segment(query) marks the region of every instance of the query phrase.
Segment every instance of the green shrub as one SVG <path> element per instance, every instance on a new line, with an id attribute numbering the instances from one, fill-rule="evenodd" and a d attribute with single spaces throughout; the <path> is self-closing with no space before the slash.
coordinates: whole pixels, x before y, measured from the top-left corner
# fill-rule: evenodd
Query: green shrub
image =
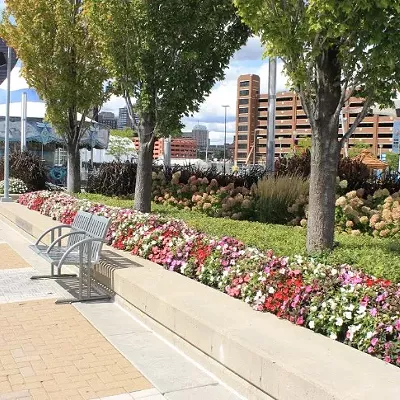
<path id="1" fill-rule="evenodd" d="M 47 173 L 45 165 L 38 156 L 27 151 L 23 152 L 17 151 L 13 151 L 10 155 L 9 163 L 10 167 L 10 175 L 14 178 L 21 179 L 26 185 L 29 191 L 46 190 L 46 181 Z M 4 179 L 3 171 L 4 171 L 3 159 L 0 162 L 0 180 Z"/>
<path id="2" fill-rule="evenodd" d="M 291 218 L 288 208 L 299 198 L 308 194 L 308 189 L 309 185 L 307 180 L 298 175 L 282 175 L 277 177 L 267 176 L 259 181 L 255 190 L 255 194 L 257 198 L 257 220 L 261 222 L 276 223 L 287 223 Z"/>
<path id="3" fill-rule="evenodd" d="M 127 162 L 123 163 L 119 162 L 113 162 L 107 163 L 100 164 L 99 168 L 89 175 L 87 186 L 87 191 L 91 193 L 96 193 L 111 196 L 124 196 L 133 194 L 135 190 L 136 178 L 137 164 Z"/>

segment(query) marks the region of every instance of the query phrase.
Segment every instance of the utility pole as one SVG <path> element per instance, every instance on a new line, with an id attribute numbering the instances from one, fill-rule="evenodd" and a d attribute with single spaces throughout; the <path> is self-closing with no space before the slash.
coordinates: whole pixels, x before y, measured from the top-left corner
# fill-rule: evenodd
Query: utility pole
<path id="1" fill-rule="evenodd" d="M 222 105 L 223 108 L 224 106 L 225 111 L 224 128 L 224 141 L 223 158 L 224 158 L 223 163 L 223 170 L 224 176 L 226 173 L 226 132 L 227 114 L 227 108 L 230 106 L 228 105 Z"/>
<path id="2" fill-rule="evenodd" d="M 25 151 L 26 149 L 26 143 L 27 117 L 27 93 L 23 91 L 22 95 L 21 110 L 21 152 Z"/>
<path id="3" fill-rule="evenodd" d="M 276 104 L 276 83 L 277 61 L 277 57 L 269 58 L 269 70 L 268 93 L 268 129 L 267 133 L 268 137 L 267 146 L 267 161 L 266 168 L 267 172 L 273 173 L 275 164 L 275 126 Z"/>
<path id="4" fill-rule="evenodd" d="M 11 71 L 12 51 L 10 47 L 7 47 L 7 81 L 6 104 L 5 126 L 4 159 L 4 194 L 2 198 L 1 197 L 1 202 L 10 202 L 13 200 L 9 196 L 9 141 L 10 109 L 10 81 Z"/>
<path id="5" fill-rule="evenodd" d="M 166 168 L 171 167 L 171 137 L 167 137 L 169 138 L 164 138 L 163 144 L 164 150 L 163 148 L 164 154 L 164 167 Z"/>

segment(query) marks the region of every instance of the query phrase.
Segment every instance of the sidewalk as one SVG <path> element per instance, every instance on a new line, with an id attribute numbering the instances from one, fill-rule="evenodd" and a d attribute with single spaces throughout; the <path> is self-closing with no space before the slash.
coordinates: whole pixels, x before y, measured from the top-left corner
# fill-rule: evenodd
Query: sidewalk
<path id="1" fill-rule="evenodd" d="M 31 281 L 30 276 L 49 272 L 49 265 L 28 248 L 29 240 L 10 226 L 0 220 L 0 400 L 17 399 L 88 399 L 128 400 L 136 399 L 159 400 L 163 399 L 176 400 L 226 400 L 236 400 L 241 398 L 208 373 L 163 340 L 118 305 L 111 302 L 64 305 L 54 305 L 55 298 L 70 297 L 69 293 L 54 280 Z"/>

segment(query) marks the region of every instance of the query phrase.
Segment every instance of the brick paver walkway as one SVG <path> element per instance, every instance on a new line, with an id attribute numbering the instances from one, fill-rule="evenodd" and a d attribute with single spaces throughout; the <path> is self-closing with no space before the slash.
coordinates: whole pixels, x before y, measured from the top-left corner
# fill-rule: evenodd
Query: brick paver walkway
<path id="1" fill-rule="evenodd" d="M 21 256 L 6 243 L 0 243 L 0 400 L 20 399 L 57 400 L 72 399 L 83 400 L 103 398 L 116 395 L 123 395 L 132 398 L 129 394 L 152 388 L 152 386 L 132 364 L 94 328 L 73 305 L 55 305 L 55 298 L 65 294 L 56 282 L 51 280 L 31 281 L 30 276 L 38 273 Z"/>
<path id="2" fill-rule="evenodd" d="M 4 243 L 0 243 L 0 270 L 5 269 L 9 269 L 29 267 L 28 263 L 13 250 L 8 244 Z"/>
<path id="3" fill-rule="evenodd" d="M 57 399 L 93 399 L 152 388 L 151 384 L 71 305 L 56 305 L 52 299 L 19 303 L 0 304 L 0 399 L 7 398 L 4 394 L 10 394 L 10 398 Z"/>

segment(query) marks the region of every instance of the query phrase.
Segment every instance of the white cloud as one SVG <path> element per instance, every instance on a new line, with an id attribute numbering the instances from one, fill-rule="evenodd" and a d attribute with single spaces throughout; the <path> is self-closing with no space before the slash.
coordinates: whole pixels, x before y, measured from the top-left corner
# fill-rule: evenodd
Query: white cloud
<path id="1" fill-rule="evenodd" d="M 236 53 L 233 57 L 233 61 L 259 60 L 262 58 L 264 51 L 259 37 L 254 36 L 249 38 L 247 44 L 238 51 Z"/>
<path id="2" fill-rule="evenodd" d="M 21 67 L 17 65 L 16 65 L 11 72 L 10 83 L 11 91 L 30 88 L 29 87 L 25 79 L 21 76 L 20 71 L 21 73 Z M 0 89 L 2 89 L 6 90 L 7 88 L 7 82 L 6 80 L 0 85 Z"/>
<path id="3" fill-rule="evenodd" d="M 109 111 L 114 112 L 118 117 L 119 108 L 125 107 L 126 104 L 124 98 L 113 95 L 112 95 L 108 102 L 105 103 L 102 108 L 102 111 Z"/>

